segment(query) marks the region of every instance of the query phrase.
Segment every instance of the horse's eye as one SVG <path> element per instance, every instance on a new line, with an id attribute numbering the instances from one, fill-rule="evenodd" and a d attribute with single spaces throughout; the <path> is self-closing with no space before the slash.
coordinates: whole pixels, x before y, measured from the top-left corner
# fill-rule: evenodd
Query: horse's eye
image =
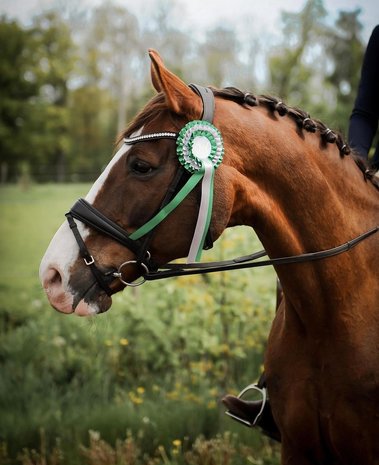
<path id="1" fill-rule="evenodd" d="M 131 167 L 132 171 L 137 174 L 147 174 L 152 172 L 153 171 L 153 167 L 148 163 L 139 159 L 137 159 L 132 162 Z"/>

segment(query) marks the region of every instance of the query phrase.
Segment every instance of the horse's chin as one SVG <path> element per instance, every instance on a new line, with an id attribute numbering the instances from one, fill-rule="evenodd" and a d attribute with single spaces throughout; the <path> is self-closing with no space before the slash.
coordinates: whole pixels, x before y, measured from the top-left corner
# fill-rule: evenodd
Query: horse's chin
<path id="1" fill-rule="evenodd" d="M 108 311 L 112 304 L 112 298 L 108 296 L 104 296 L 97 302 L 88 302 L 84 299 L 80 300 L 74 309 L 74 313 L 79 316 L 93 316 Z"/>

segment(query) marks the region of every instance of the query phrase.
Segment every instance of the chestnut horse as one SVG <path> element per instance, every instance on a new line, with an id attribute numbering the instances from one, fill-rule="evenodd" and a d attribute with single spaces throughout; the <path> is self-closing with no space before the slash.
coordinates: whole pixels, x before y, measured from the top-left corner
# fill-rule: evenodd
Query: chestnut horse
<path id="1" fill-rule="evenodd" d="M 379 239 L 373 233 L 353 249 L 332 257 L 316 261 L 275 265 L 285 296 L 276 314 L 270 334 L 265 359 L 268 392 L 274 417 L 282 437 L 282 464 L 379 464 L 379 267 L 376 262 L 379 255 Z M 245 225 L 253 227 L 271 259 L 330 249 L 345 243 L 379 225 L 379 193 L 372 174 L 348 152 L 340 137 L 302 111 L 288 107 L 276 99 L 263 96 L 258 98 L 231 88 L 213 91 L 215 97 L 214 124 L 223 136 L 224 159 L 215 173 L 213 209 L 210 225 L 211 236 L 215 241 L 228 226 Z M 165 67 L 157 52 L 150 50 L 152 81 L 158 93 L 132 122 L 123 136 L 139 142 L 124 144 L 91 189 L 86 198 L 56 233 L 41 263 L 40 276 L 51 305 L 61 312 L 83 315 L 104 312 L 111 306 L 111 295 L 147 272 L 147 265 L 135 257 L 146 250 L 102 233 L 96 221 L 87 218 L 100 212 L 112 223 L 115 237 L 118 227 L 132 233 L 156 214 L 174 182 L 179 166 L 174 140 L 161 134 L 177 134 L 189 121 L 201 119 L 203 112 L 202 98 Z M 198 216 L 200 189 L 198 184 L 149 235 L 149 256 L 157 266 L 187 255 Z M 87 212 L 86 226 L 78 220 L 80 207 Z M 105 284 L 95 279 L 91 267 L 95 265 Z M 139 137 L 158 133 L 161 137 Z M 117 273 L 120 263 L 127 266 Z"/>

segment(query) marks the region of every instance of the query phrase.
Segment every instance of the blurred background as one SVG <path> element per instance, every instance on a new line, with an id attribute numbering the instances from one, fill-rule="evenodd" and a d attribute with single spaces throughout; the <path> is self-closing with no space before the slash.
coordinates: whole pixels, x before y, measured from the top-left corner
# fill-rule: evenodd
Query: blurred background
<path id="1" fill-rule="evenodd" d="M 147 48 L 158 49 L 167 66 L 186 81 L 218 87 L 231 85 L 256 94 L 274 94 L 290 105 L 299 107 L 345 134 L 357 90 L 363 54 L 372 29 L 379 21 L 378 1 L 322 0 L 211 1 L 147 0 L 102 1 L 0 0 L 0 445 L 0 464 L 203 465 L 279 464 L 279 449 L 274 443 L 224 417 L 219 401 L 224 393 L 235 393 L 257 378 L 262 370 L 264 347 L 275 310 L 275 275 L 272 269 L 173 279 L 117 294 L 111 311 L 96 318 L 82 319 L 56 314 L 45 301 L 38 279 L 38 264 L 51 238 L 75 199 L 85 194 L 113 154 L 115 137 L 152 95 Z M 251 252 L 261 247 L 254 235 L 244 227 L 228 231 L 203 259 L 213 260 Z"/>

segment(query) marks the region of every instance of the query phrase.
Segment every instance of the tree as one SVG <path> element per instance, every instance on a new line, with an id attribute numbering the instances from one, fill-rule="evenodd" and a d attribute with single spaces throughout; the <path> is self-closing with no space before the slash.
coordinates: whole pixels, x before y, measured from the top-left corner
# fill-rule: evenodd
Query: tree
<path id="1" fill-rule="evenodd" d="M 69 132 L 68 93 L 69 95 L 68 83 L 74 66 L 75 58 L 74 53 L 75 49 L 68 26 L 60 18 L 57 12 L 52 11 L 35 17 L 30 32 L 37 65 L 29 72 L 34 76 L 34 80 L 39 84 L 39 96 L 35 104 L 36 123 L 34 128 L 37 132 L 36 143 L 44 156 L 48 170 L 54 168 L 56 172 L 56 180 L 60 182 L 65 181 L 68 162 L 67 158 L 70 142 Z"/>
<path id="2" fill-rule="evenodd" d="M 141 49 L 142 56 L 145 57 L 148 48 L 155 48 L 163 54 L 166 63 L 173 72 L 184 79 L 189 77 L 192 69 L 188 67 L 189 57 L 193 51 L 195 41 L 182 29 L 178 23 L 177 18 L 181 18 L 185 11 L 182 10 L 188 5 L 181 5 L 173 0 L 158 0 L 153 15 L 146 22 L 142 22 L 143 32 L 142 36 Z"/>
<path id="3" fill-rule="evenodd" d="M 282 98 L 297 104 L 300 102 L 304 105 L 304 96 L 310 95 L 307 89 L 312 76 L 315 72 L 315 64 L 316 60 L 312 59 L 312 64 L 307 64 L 306 60 L 307 56 L 311 56 L 315 53 L 314 46 L 320 43 L 320 39 L 325 31 L 323 20 L 326 15 L 322 0 L 307 0 L 303 9 L 298 13 L 290 13 L 286 12 L 282 13 L 284 44 L 284 48 L 280 48 L 277 52 L 272 54 L 269 61 L 270 74 L 272 86 L 275 92 Z"/>
<path id="4" fill-rule="evenodd" d="M 69 108 L 70 112 L 69 125 L 69 134 L 71 143 L 70 154 L 70 164 L 71 180 L 81 180 L 90 181 L 96 178 L 108 161 L 111 151 L 112 143 L 115 139 L 116 125 L 116 110 L 114 101 L 106 90 L 99 87 L 94 84 L 86 83 L 70 91 Z"/>
<path id="5" fill-rule="evenodd" d="M 359 20 L 360 8 L 350 12 L 345 11 L 341 11 L 334 27 L 328 31 L 327 38 L 326 52 L 330 62 L 331 71 L 326 74 L 325 82 L 334 89 L 336 100 L 339 104 L 332 107 L 331 118 L 340 129 L 347 129 L 348 117 L 352 110 L 359 83 L 361 66 L 363 58 L 364 48 L 360 38 L 362 30 L 362 25 Z"/>
<path id="6" fill-rule="evenodd" d="M 233 30 L 221 26 L 217 26 L 206 34 L 206 39 L 205 43 L 201 44 L 199 48 L 199 55 L 204 61 L 204 66 L 207 73 L 207 77 L 214 86 L 218 87 L 222 87 L 226 85 L 235 85 L 234 77 L 234 71 L 239 68 L 238 54 L 239 46 L 237 38 Z"/>
<path id="7" fill-rule="evenodd" d="M 117 128 L 120 132 L 126 125 L 126 116 L 128 93 L 133 87 L 135 79 L 135 66 L 138 55 L 138 47 L 139 27 L 136 17 L 125 8 L 108 3 L 95 9 L 90 20 L 90 26 L 85 41 L 84 56 L 89 59 L 88 63 L 93 72 L 86 76 L 87 82 L 95 83 L 101 87 L 108 89 L 115 100 L 117 108 Z"/>
<path id="8" fill-rule="evenodd" d="M 134 86 L 138 78 L 138 42 L 139 26 L 135 17 L 125 8 L 108 3 L 89 12 L 86 23 L 88 26 L 77 34 L 79 59 L 73 74 L 69 98 L 70 118 L 69 128 L 71 141 L 70 166 L 74 179 L 93 179 L 101 170 L 109 159 L 111 148 L 117 132 L 125 128 L 126 124 L 126 116 L 135 90 Z"/>
<path id="9" fill-rule="evenodd" d="M 29 49 L 30 37 L 29 32 L 21 28 L 17 22 L 8 20 L 3 16 L 0 21 L 0 41 L 2 45 L 2 52 L 0 56 L 0 147 L 2 182 L 6 181 L 7 177 L 14 178 L 20 165 L 26 158 L 30 149 L 26 143 L 30 137 L 29 127 L 32 118 L 31 99 L 38 94 L 38 85 L 29 70 L 35 65 L 35 60 Z"/>

